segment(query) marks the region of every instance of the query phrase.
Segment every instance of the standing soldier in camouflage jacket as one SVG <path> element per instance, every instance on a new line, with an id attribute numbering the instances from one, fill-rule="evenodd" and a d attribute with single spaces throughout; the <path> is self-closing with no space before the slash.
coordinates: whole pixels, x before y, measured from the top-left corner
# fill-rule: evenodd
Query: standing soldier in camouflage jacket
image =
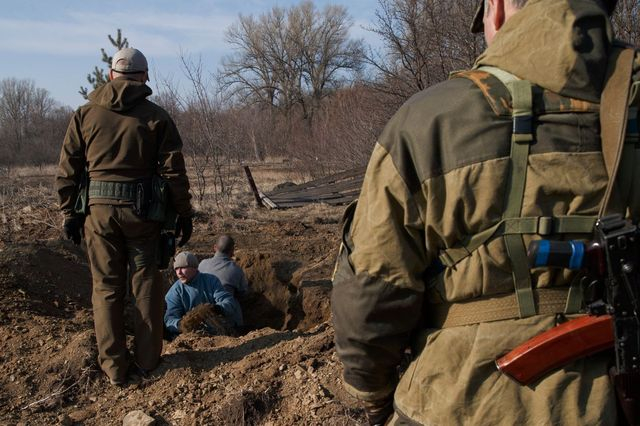
<path id="1" fill-rule="evenodd" d="M 168 188 L 168 201 L 177 213 L 176 236 L 182 233 L 180 245 L 184 245 L 191 236 L 193 211 L 190 201 L 189 184 L 181 151 L 182 142 L 175 125 L 165 110 L 146 99 L 153 92 L 145 83 L 148 79 L 147 60 L 138 49 L 124 48 L 114 55 L 109 75 L 110 81 L 90 94 L 88 103 L 78 109 L 70 122 L 61 152 L 56 182 L 61 208 L 65 216 L 64 229 L 67 237 L 79 244 L 83 233 L 86 239 L 93 280 L 93 310 L 100 366 L 113 384 L 120 386 L 126 384 L 128 371 L 144 375 L 158 365 L 162 347 L 163 325 L 163 290 L 157 259 L 162 217 L 151 218 L 148 212 L 159 196 L 154 183 L 160 181 L 164 188 Z M 123 316 L 128 270 L 131 278 L 131 288 L 135 301 L 135 345 L 132 363 L 126 345 Z"/>
<path id="2" fill-rule="evenodd" d="M 599 105 L 613 40 L 609 16 L 616 1 L 576 0 L 484 0 L 474 23 L 474 31 L 484 31 L 488 46 L 473 68 L 413 96 L 392 118 L 374 148 L 356 208 L 347 213 L 343 241 L 334 278 L 332 305 L 338 355 L 343 363 L 345 388 L 362 401 L 371 424 L 382 424 L 392 415 L 391 424 L 470 425 L 603 425 L 616 423 L 615 397 L 607 374 L 609 354 L 602 353 L 577 360 L 552 372 L 530 386 L 522 386 L 496 370 L 495 359 L 525 341 L 556 325 L 556 321 L 581 310 L 579 293 L 573 285 L 575 273 L 567 270 L 528 269 L 524 249 L 533 238 L 589 238 L 608 182 L 600 144 Z M 408 346 L 414 359 L 398 381 L 398 367 Z M 629 207 L 636 220 L 640 218 L 639 193 L 630 191 Z M 636 55 L 633 76 L 640 80 L 640 58 Z M 640 183 L 634 172 L 631 188 Z M 637 92 L 631 103 L 640 103 Z"/>

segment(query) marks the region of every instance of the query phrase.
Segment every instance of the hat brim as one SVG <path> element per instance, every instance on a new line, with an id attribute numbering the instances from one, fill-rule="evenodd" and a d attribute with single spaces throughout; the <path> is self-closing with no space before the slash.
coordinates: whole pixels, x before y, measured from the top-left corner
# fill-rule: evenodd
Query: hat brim
<path id="1" fill-rule="evenodd" d="M 484 0 L 480 0 L 470 28 L 472 33 L 480 33 L 484 32 L 484 25 L 483 21 L 484 15 Z"/>

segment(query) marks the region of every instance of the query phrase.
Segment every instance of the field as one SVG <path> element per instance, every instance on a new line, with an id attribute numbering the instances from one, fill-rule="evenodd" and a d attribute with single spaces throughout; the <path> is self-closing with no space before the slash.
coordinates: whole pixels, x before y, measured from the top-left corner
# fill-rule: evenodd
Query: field
<path id="1" fill-rule="evenodd" d="M 53 169 L 13 171 L 10 177 L 0 177 L 0 342 L 3 349 L 0 353 L 0 425 L 99 425 L 120 424 L 127 414 L 137 409 L 153 417 L 158 425 L 258 424 L 262 425 L 323 424 L 340 425 L 364 423 L 363 415 L 356 402 L 341 389 L 341 367 L 335 355 L 329 305 L 330 279 L 339 243 L 339 221 L 343 208 L 314 205 L 279 212 L 256 208 L 247 184 L 237 184 L 233 207 L 215 216 L 205 205 L 199 207 L 193 238 L 186 248 L 202 258 L 213 255 L 214 237 L 223 231 L 233 235 L 237 243 L 236 258 L 247 274 L 252 292 L 242 303 L 248 330 L 240 338 L 186 334 L 164 345 L 162 362 L 149 379 L 122 389 L 109 385 L 97 366 L 91 307 L 91 279 L 84 246 L 77 247 L 61 238 L 60 223 L 53 186 Z M 252 167 L 257 184 L 266 189 L 296 177 L 273 166 Z M 170 271 L 165 273 L 165 288 L 174 281 Z"/>

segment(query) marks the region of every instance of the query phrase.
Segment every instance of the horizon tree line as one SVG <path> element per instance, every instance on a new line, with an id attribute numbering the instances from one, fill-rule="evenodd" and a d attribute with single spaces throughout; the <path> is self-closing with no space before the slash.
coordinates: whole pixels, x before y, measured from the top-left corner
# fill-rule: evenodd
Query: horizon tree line
<path id="1" fill-rule="evenodd" d="M 485 47 L 482 36 L 473 35 L 468 31 L 476 4 L 476 0 L 378 0 L 374 20 L 365 29 L 380 37 L 382 47 L 375 49 L 349 35 L 354 23 L 345 6 L 329 5 L 319 10 L 312 0 L 306 0 L 287 8 L 277 6 L 259 15 L 241 15 L 225 32 L 225 40 L 231 49 L 216 70 L 206 70 L 200 58 L 181 54 L 179 58 L 189 87 L 183 91 L 169 78 L 157 77 L 159 91 L 152 98 L 172 114 L 184 139 L 185 148 L 198 176 L 193 190 L 201 201 L 212 197 L 217 207 L 224 204 L 237 184 L 234 165 L 286 156 L 291 167 L 306 176 L 316 176 L 364 165 L 378 135 L 391 115 L 404 101 L 417 92 L 446 79 L 450 71 L 469 67 Z M 5 79 L 0 81 L 0 166 L 55 163 L 72 108 L 58 105 L 46 89 L 37 88 L 31 80 Z M 640 46 L 640 0 L 619 0 L 613 23 L 619 38 Z M 101 61 L 107 68 L 96 66 L 86 79 L 94 89 L 106 82 L 111 59 L 110 51 L 101 48 Z M 119 28 L 114 36 L 107 36 L 113 52 L 130 44 Z M 90 89 L 81 86 L 80 94 L 86 98 Z"/>

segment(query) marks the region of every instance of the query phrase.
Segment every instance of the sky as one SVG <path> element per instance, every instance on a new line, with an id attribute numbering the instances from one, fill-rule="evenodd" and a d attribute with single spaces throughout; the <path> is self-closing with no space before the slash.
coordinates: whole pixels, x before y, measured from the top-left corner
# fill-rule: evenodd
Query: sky
<path id="1" fill-rule="evenodd" d="M 169 79 L 183 89 L 187 86 L 180 60 L 181 54 L 195 59 L 201 58 L 205 71 L 215 72 L 220 65 L 222 57 L 233 52 L 224 40 L 224 32 L 241 15 L 261 15 L 275 6 L 286 7 L 299 3 L 295 0 L 116 0 L 101 1 L 91 0 L 63 0 L 59 1 L 41 0 L 0 0 L 0 80 L 7 78 L 29 79 L 35 82 L 36 87 L 47 89 L 52 97 L 61 104 L 75 108 L 86 102 L 78 92 L 80 86 L 89 86 L 86 77 L 96 65 L 102 66 L 100 48 L 105 48 L 110 55 L 115 51 L 107 38 L 108 33 L 114 36 L 119 27 L 132 46 L 140 49 L 148 58 L 152 90 L 157 91 L 156 81 Z M 363 28 L 372 23 L 377 0 L 313 0 L 318 10 L 328 4 L 340 4 L 345 6 L 354 21 L 350 34 L 352 38 L 363 38 L 367 43 L 375 45 L 377 36 Z"/>

